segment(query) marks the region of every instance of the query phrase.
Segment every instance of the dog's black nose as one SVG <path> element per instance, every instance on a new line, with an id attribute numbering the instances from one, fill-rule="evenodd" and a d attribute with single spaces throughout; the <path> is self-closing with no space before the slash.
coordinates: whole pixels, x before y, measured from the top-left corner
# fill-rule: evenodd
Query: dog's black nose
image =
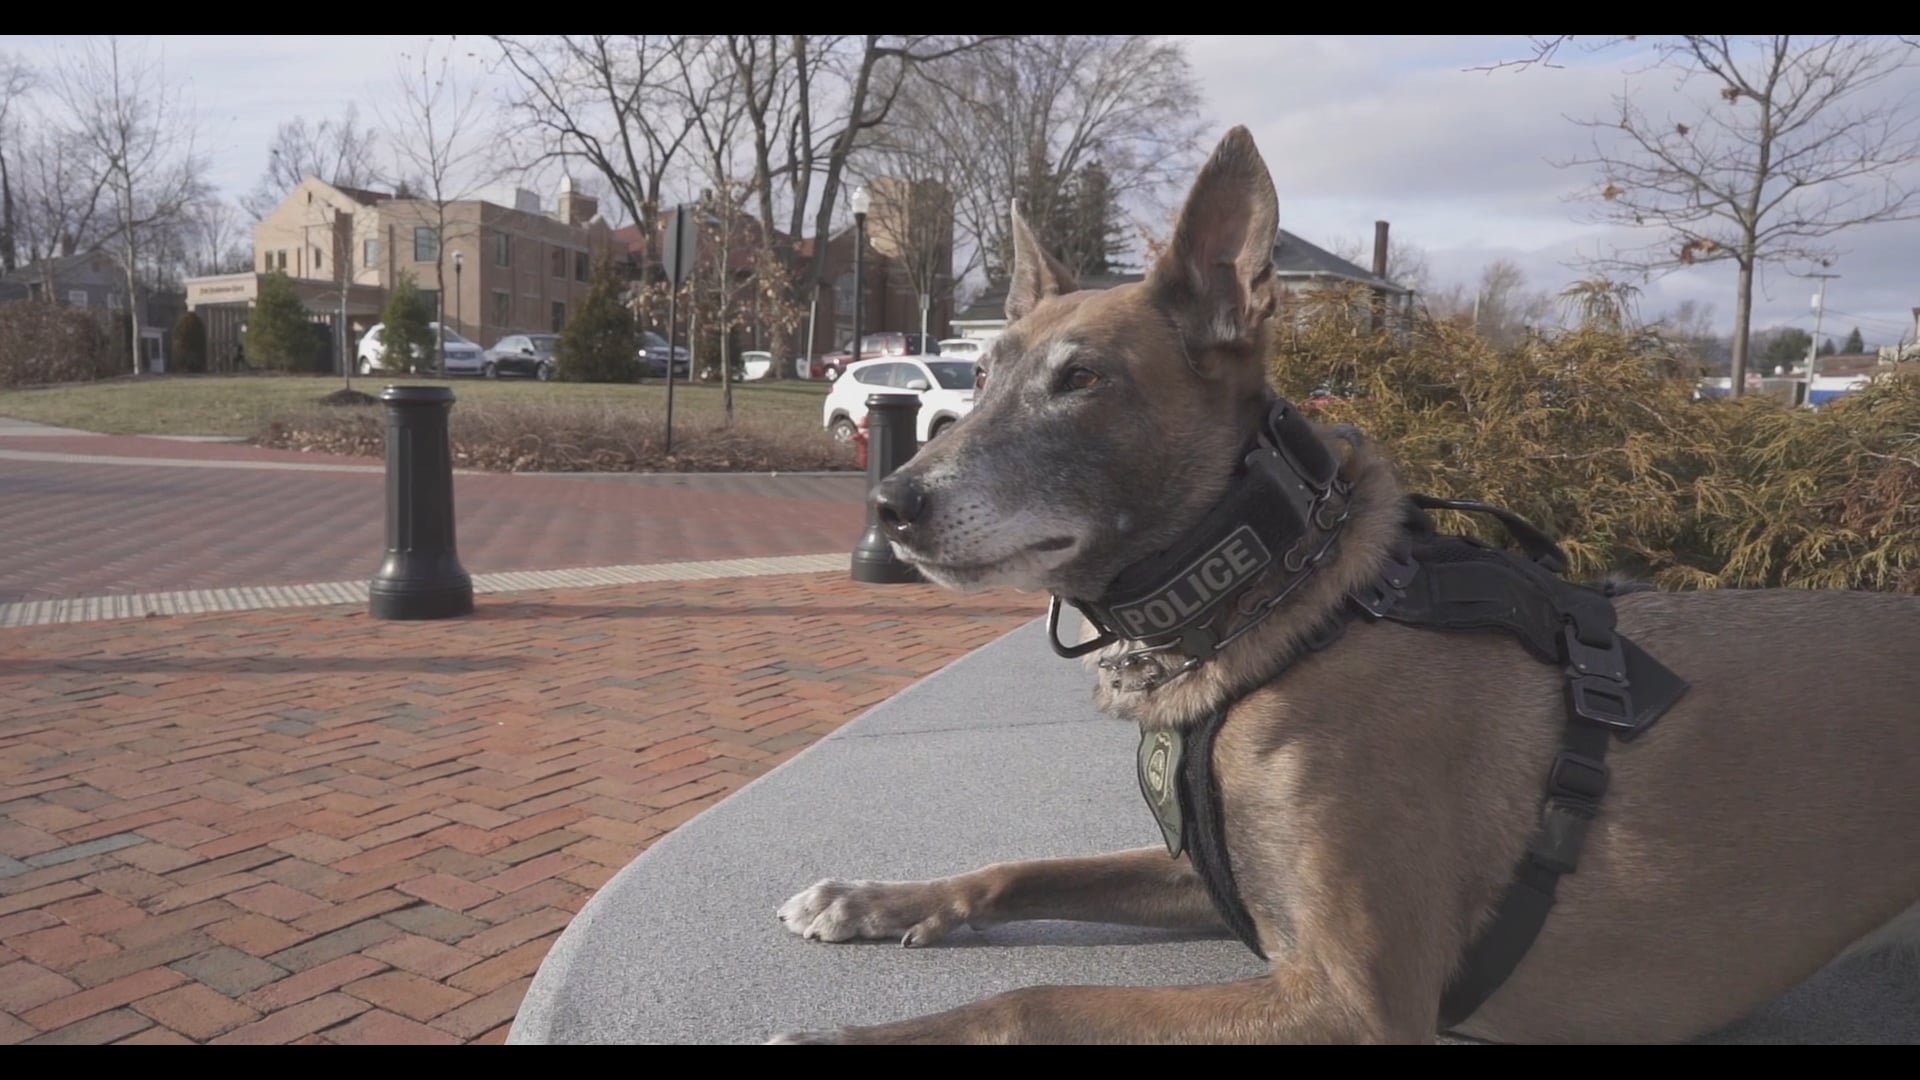
<path id="1" fill-rule="evenodd" d="M 926 493 L 915 479 L 894 474 L 877 485 L 870 496 L 881 528 L 894 539 L 903 539 L 913 523 L 921 517 L 927 505 Z"/>

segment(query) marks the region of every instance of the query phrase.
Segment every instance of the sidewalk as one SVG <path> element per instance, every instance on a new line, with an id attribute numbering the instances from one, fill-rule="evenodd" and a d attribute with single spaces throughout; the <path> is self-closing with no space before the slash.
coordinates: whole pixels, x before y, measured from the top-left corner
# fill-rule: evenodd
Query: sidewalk
<path id="1" fill-rule="evenodd" d="M 598 886 L 655 840 L 764 771 L 949 660 L 1037 616 L 1036 601 L 1010 593 L 963 597 L 929 586 L 855 586 L 843 572 L 481 596 L 475 617 L 436 623 L 375 623 L 358 607 L 319 607 L 0 630 L 0 1042 L 499 1042 L 548 946 Z"/>
<path id="2" fill-rule="evenodd" d="M 31 513 L 0 514 L 0 605 L 69 598 L 365 580 L 378 566 L 385 544 L 383 466 L 379 460 L 147 437 L 47 433 L 12 421 L 0 426 L 0 503 L 33 507 Z M 461 560 L 472 574 L 789 556 L 851 550 L 862 528 L 863 475 L 523 475 L 462 472 L 454 480 Z"/>

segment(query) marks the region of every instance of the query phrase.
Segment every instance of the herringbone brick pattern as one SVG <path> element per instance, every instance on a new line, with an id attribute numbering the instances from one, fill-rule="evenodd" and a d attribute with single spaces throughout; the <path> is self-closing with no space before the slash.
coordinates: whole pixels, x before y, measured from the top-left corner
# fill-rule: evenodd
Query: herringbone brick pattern
<path id="1" fill-rule="evenodd" d="M 1035 616 L 1032 600 L 1004 593 L 962 597 L 927 586 L 862 587 L 828 574 L 482 597 L 475 617 L 439 623 L 374 623 L 356 609 L 326 608 L 0 630 L 0 1042 L 499 1043 L 542 956 L 594 890 L 655 839 L 902 686 Z"/>

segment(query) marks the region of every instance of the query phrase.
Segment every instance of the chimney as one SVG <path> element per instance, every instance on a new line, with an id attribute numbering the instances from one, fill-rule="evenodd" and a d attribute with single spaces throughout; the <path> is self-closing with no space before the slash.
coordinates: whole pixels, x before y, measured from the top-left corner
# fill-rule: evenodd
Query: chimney
<path id="1" fill-rule="evenodd" d="M 555 217 L 562 223 L 571 226 L 584 226 L 596 215 L 598 206 L 597 199 L 576 191 L 573 180 L 569 174 L 563 174 Z"/>
<path id="2" fill-rule="evenodd" d="M 1376 280 L 1385 281 L 1388 269 L 1388 246 L 1389 224 L 1386 220 L 1375 221 L 1375 233 L 1372 272 Z M 1376 288 L 1372 296 L 1371 311 L 1371 327 L 1376 334 L 1384 327 L 1386 311 L 1385 293 Z"/>

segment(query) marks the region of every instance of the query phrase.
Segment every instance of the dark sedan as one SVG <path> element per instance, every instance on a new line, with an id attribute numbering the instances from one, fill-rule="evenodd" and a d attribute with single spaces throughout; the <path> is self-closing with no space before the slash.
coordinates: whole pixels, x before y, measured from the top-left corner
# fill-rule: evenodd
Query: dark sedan
<path id="1" fill-rule="evenodd" d="M 553 377 L 556 362 L 554 354 L 559 336 L 550 334 L 524 334 L 505 336 L 483 354 L 482 375 L 489 378 L 504 376 L 533 377 L 546 382 Z"/>

